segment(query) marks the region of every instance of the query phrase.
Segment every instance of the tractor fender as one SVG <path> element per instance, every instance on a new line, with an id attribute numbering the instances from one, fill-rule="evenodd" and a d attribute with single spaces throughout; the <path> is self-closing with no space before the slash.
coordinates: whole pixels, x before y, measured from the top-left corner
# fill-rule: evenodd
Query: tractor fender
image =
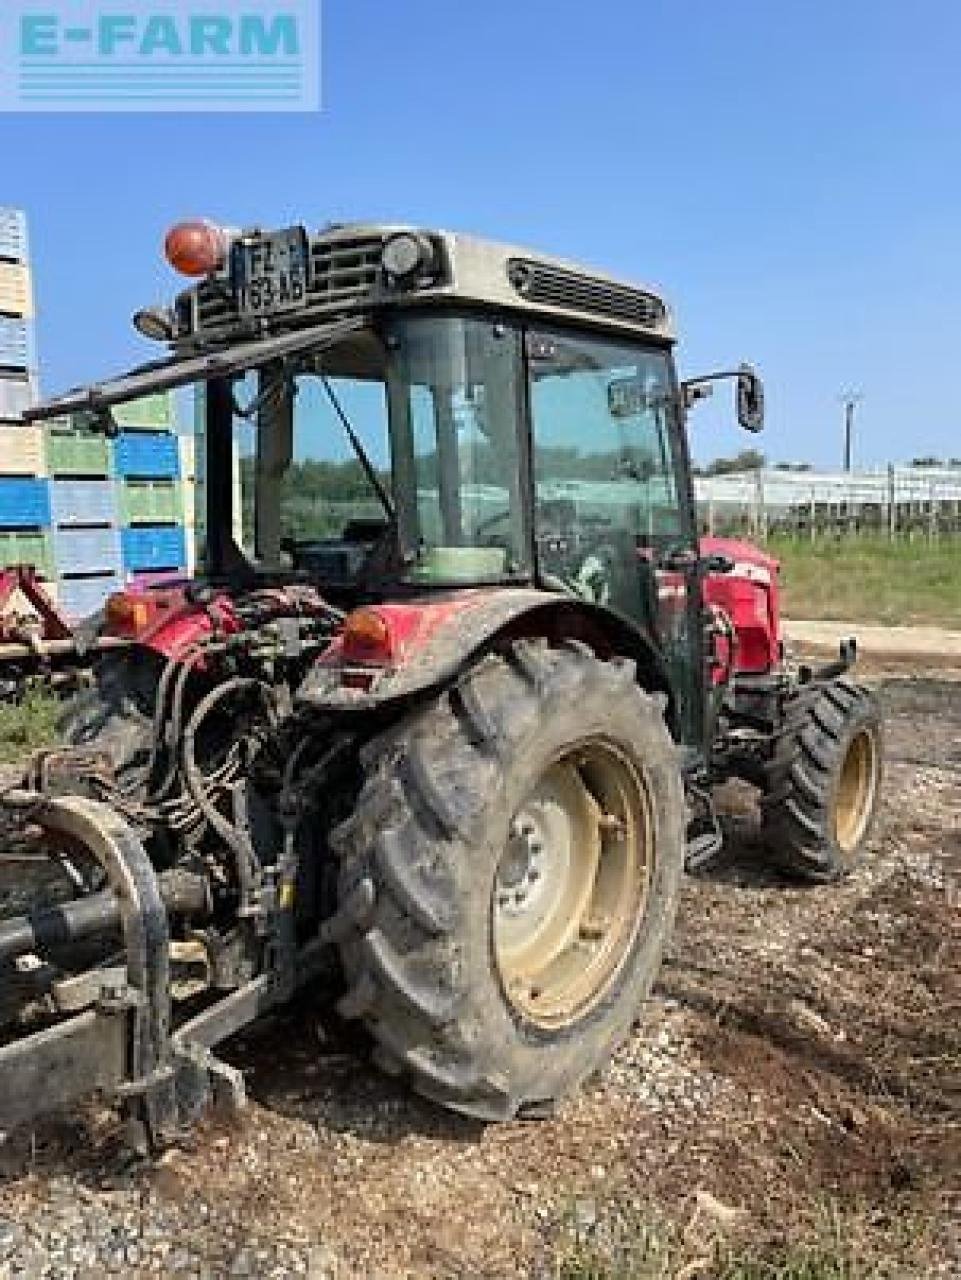
<path id="1" fill-rule="evenodd" d="M 359 612 L 376 615 L 385 625 L 387 652 L 376 657 L 358 655 L 351 645 L 351 617 L 299 687 L 295 701 L 306 710 L 367 712 L 449 685 L 482 655 L 521 637 L 543 637 L 552 643 L 573 639 L 589 645 L 601 658 L 620 654 L 636 661 L 638 683 L 648 691 L 668 694 L 669 720 L 673 711 L 669 674 L 662 654 L 652 635 L 623 616 L 577 597 L 531 589 L 506 588 L 468 591 L 442 599 L 433 598 L 369 606 Z"/>

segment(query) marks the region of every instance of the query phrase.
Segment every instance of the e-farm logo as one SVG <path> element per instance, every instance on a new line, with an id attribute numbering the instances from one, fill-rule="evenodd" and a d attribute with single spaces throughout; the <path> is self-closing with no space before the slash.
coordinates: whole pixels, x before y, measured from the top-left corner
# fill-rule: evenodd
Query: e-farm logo
<path id="1" fill-rule="evenodd" d="M 147 0 L 143 3 L 89 0 L 3 0 L 0 28 L 0 111 L 82 112 L 179 111 L 251 112 L 314 111 L 320 107 L 319 0 Z"/>

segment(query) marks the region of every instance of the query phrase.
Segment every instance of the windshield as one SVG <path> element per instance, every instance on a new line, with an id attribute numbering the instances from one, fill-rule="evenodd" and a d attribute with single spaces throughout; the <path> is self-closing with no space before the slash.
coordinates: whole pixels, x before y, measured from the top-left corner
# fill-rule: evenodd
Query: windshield
<path id="1" fill-rule="evenodd" d="M 519 464 L 518 425 L 523 416 L 519 331 L 488 319 L 427 316 L 407 318 L 393 325 L 389 337 L 389 378 L 396 492 L 406 496 L 398 512 L 400 536 L 407 556 L 409 576 L 422 581 L 493 580 L 530 573 Z"/>
<path id="2" fill-rule="evenodd" d="M 521 368 L 518 332 L 493 322 L 456 317 L 398 318 L 381 338 L 368 330 L 317 356 L 301 356 L 294 364 L 264 366 L 233 382 L 231 402 L 234 481 L 234 541 L 251 563 L 310 570 L 340 578 L 354 577 L 364 568 L 373 545 L 391 542 L 393 571 L 415 582 L 495 581 L 530 571 L 519 478 L 517 424 L 520 419 Z"/>

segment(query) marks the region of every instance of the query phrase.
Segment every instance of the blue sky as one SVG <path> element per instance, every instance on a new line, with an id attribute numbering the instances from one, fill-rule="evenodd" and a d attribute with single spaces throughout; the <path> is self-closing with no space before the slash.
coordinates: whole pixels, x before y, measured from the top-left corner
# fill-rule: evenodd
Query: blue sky
<path id="1" fill-rule="evenodd" d="M 204 214 L 238 225 L 383 218 L 464 229 L 556 252 L 662 287 L 676 312 L 682 376 L 750 358 L 766 377 L 769 413 L 764 446 L 771 457 L 836 465 L 840 453 L 842 389 L 855 385 L 866 397 L 858 411 L 856 461 L 865 465 L 927 453 L 961 455 L 961 80 L 961 5 L 954 0 L 725 1 L 684 0 L 487 0 L 482 4 L 436 0 L 325 0 L 323 112 L 312 115 L 0 117 L 0 143 L 6 160 L 0 202 L 26 207 L 31 221 L 45 390 L 53 391 L 154 353 L 128 326 L 132 310 L 177 288 L 159 250 L 165 227 L 184 216 Z M 726 393 L 692 415 L 693 451 L 701 459 L 756 443 L 736 430 Z"/>

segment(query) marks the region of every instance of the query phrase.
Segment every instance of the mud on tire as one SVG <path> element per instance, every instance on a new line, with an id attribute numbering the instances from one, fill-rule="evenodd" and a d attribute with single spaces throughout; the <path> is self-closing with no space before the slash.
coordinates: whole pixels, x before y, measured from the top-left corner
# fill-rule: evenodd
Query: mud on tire
<path id="1" fill-rule="evenodd" d="M 873 693 L 843 676 L 830 683 L 799 691 L 791 703 L 767 771 L 765 792 L 761 800 L 763 836 L 773 862 L 788 873 L 813 881 L 828 882 L 846 875 L 856 864 L 875 824 L 882 783 L 883 733 L 880 710 Z"/>
<path id="2" fill-rule="evenodd" d="M 633 663 L 620 659 L 604 662 L 579 645 L 555 649 L 523 641 L 504 656 L 488 656 L 433 705 L 420 710 L 364 749 L 366 779 L 353 816 L 332 834 L 341 862 L 339 901 L 367 904 L 340 950 L 349 988 L 338 1006 L 343 1016 L 362 1019 L 377 1044 L 376 1060 L 388 1071 L 409 1076 L 416 1090 L 452 1109 L 487 1120 L 546 1110 L 600 1065 L 627 1032 L 651 986 L 672 924 L 683 861 L 684 804 L 674 745 L 663 721 L 661 700 L 638 689 Z M 506 994 L 493 945 L 492 898 L 513 815 L 553 760 L 593 738 L 630 760 L 648 795 L 650 867 L 642 913 L 603 989 L 562 1025 L 544 1027 L 524 1015 Z"/>

